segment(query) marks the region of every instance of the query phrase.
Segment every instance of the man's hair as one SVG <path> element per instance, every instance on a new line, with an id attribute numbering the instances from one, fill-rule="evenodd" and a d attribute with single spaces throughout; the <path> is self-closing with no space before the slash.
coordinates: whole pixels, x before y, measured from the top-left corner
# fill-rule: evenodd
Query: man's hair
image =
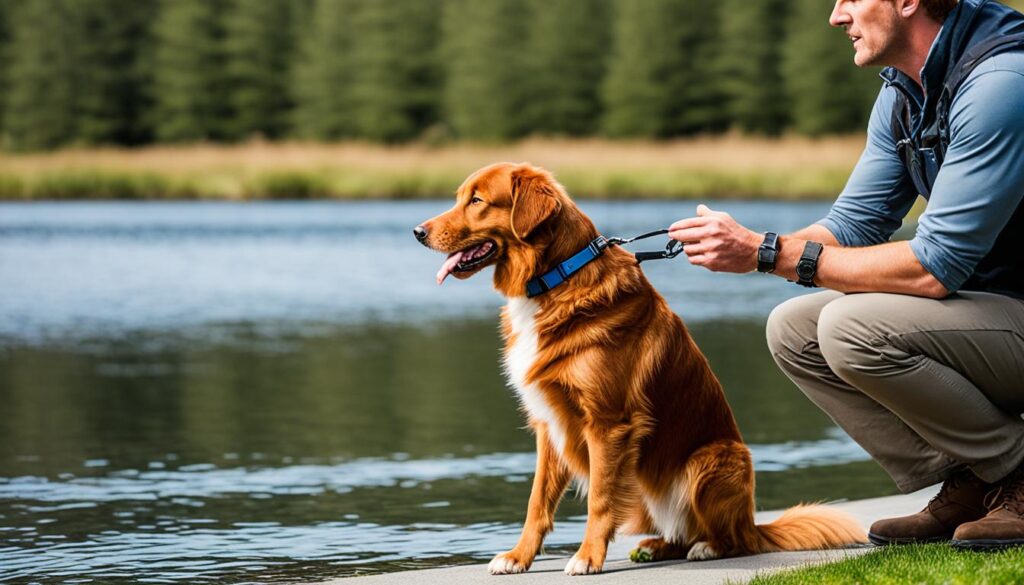
<path id="1" fill-rule="evenodd" d="M 938 22 L 944 22 L 949 13 L 954 9 L 957 4 L 958 0 L 920 0 L 921 4 L 925 9 L 929 17 Z"/>

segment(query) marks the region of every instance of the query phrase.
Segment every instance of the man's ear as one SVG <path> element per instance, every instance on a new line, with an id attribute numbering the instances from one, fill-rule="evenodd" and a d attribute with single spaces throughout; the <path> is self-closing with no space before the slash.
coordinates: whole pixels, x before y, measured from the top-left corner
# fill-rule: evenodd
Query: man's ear
<path id="1" fill-rule="evenodd" d="M 921 8 L 920 4 L 920 0 L 904 0 L 898 4 L 898 8 L 901 16 L 905 18 L 910 18 Z"/>
<path id="2" fill-rule="evenodd" d="M 558 199 L 558 190 L 551 176 L 547 172 L 524 163 L 511 172 L 511 195 L 512 199 L 511 228 L 516 237 L 523 241 L 538 226 L 560 210 L 561 205 Z"/>

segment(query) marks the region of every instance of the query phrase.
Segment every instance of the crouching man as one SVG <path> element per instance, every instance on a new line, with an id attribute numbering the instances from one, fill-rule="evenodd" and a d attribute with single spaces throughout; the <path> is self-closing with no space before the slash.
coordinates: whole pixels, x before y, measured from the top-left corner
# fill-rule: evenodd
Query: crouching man
<path id="1" fill-rule="evenodd" d="M 768 320 L 767 339 L 777 364 L 804 393 L 873 456 L 905 493 L 943 482 L 939 494 L 918 514 L 874 522 L 869 537 L 877 544 L 948 541 L 961 548 L 987 548 L 1024 544 L 1024 347 L 1024 49 L 1024 16 L 991 0 L 838 0 L 829 21 L 851 37 L 857 66 L 884 65 L 882 87 L 870 119 L 866 147 L 842 194 L 822 221 L 789 235 L 753 233 L 725 214 L 700 206 L 697 217 L 676 221 L 669 235 L 683 243 L 691 263 L 716 271 L 773 273 L 808 287 L 819 286 L 829 290 L 792 299 L 776 308 Z M 888 242 L 920 193 L 928 202 L 911 241 Z"/>

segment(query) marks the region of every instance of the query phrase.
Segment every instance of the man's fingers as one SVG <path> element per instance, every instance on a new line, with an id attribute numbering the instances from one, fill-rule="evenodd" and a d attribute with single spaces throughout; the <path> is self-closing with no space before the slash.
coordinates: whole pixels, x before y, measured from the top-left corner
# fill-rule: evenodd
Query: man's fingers
<path id="1" fill-rule="evenodd" d="M 697 208 L 697 212 L 698 216 L 702 217 L 715 216 L 728 216 L 728 213 L 725 212 L 715 211 L 711 209 L 707 206 L 703 204 L 699 204 Z"/>
<path id="2" fill-rule="evenodd" d="M 700 242 L 702 243 L 691 243 L 684 246 L 684 251 L 687 256 L 694 256 L 706 254 L 713 246 L 707 243 Z"/>
<path id="3" fill-rule="evenodd" d="M 697 242 L 712 235 L 710 230 L 703 226 L 698 227 L 679 229 L 670 231 L 668 235 L 673 239 L 684 243 Z"/>
<path id="4" fill-rule="evenodd" d="M 703 217 L 692 217 L 680 220 L 672 224 L 669 229 L 670 232 L 681 229 L 685 229 L 695 227 L 699 227 L 707 224 L 709 220 Z"/>
<path id="5" fill-rule="evenodd" d="M 693 265 L 699 266 L 703 266 L 707 261 L 707 257 L 702 255 L 698 255 L 690 256 L 688 254 L 687 258 L 689 262 Z"/>

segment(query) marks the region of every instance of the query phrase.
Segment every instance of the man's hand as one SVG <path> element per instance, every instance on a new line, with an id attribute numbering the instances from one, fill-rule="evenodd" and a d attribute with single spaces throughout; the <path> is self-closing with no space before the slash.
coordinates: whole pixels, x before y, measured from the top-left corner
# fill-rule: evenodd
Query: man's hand
<path id="1" fill-rule="evenodd" d="M 728 213 L 710 210 L 706 205 L 700 204 L 697 208 L 697 217 L 680 220 L 670 226 L 669 237 L 683 243 L 685 253 L 692 264 L 717 272 L 747 273 L 757 268 L 757 252 L 764 236 L 748 229 L 737 223 Z"/>

